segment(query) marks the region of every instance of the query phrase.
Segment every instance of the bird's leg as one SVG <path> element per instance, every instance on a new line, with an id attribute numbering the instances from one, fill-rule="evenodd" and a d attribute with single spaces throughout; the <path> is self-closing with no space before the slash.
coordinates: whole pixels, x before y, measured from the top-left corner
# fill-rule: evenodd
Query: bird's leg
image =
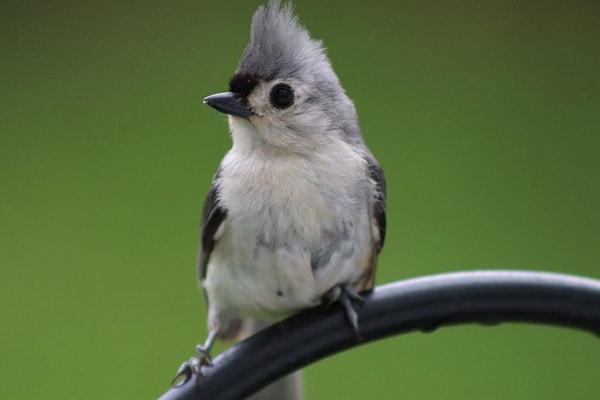
<path id="1" fill-rule="evenodd" d="M 329 303 L 338 300 L 344 309 L 346 317 L 354 334 L 357 339 L 361 339 L 359 329 L 357 311 L 364 302 L 364 298 L 355 290 L 353 286 L 347 284 L 335 286 L 325 296 Z"/>
<path id="2" fill-rule="evenodd" d="M 217 330 L 210 330 L 207 338 L 203 345 L 197 345 L 196 350 L 197 348 L 198 357 L 193 357 L 188 361 L 183 363 L 173 379 L 171 384 L 173 387 L 181 385 L 188 381 L 191 376 L 194 375 L 198 376 L 202 366 L 212 366 L 212 360 L 210 355 L 210 351 L 219 333 Z"/>
<path id="3" fill-rule="evenodd" d="M 196 350 L 197 348 L 198 357 L 201 365 L 212 366 L 212 360 L 210 355 L 210 351 L 216 339 L 218 334 L 218 330 L 210 330 L 207 338 L 204 345 L 197 345 Z"/>

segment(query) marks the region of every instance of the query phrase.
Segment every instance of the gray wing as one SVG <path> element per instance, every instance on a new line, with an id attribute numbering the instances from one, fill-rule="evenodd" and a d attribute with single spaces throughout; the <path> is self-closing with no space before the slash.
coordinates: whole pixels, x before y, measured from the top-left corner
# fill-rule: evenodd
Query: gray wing
<path id="1" fill-rule="evenodd" d="M 379 230 L 379 241 L 377 249 L 378 254 L 382 249 L 384 244 L 386 231 L 386 183 L 382 168 L 380 166 L 373 156 L 369 157 L 367 157 L 369 178 L 370 177 L 375 184 L 376 193 L 374 194 L 373 213 L 375 220 Z"/>
<path id="2" fill-rule="evenodd" d="M 201 282 L 206 277 L 207 267 L 210 255 L 215 245 L 216 241 L 214 236 L 217 231 L 226 218 L 227 214 L 226 210 L 219 204 L 218 195 L 218 189 L 214 182 L 220 177 L 220 168 L 215 175 L 208 193 L 206 197 L 202 214 L 201 229 L 200 249 L 198 269 L 198 276 Z"/>
<path id="3" fill-rule="evenodd" d="M 386 232 L 386 186 L 383 171 L 373 156 L 368 152 L 365 157 L 368 163 L 367 168 L 369 177 L 375 185 L 375 193 L 372 194 L 372 206 L 371 215 L 379 233 L 377 241 L 373 243 L 373 247 L 371 255 L 366 265 L 363 266 L 364 272 L 360 280 L 354 286 L 358 291 L 369 290 L 374 287 L 378 255 L 382 249 L 384 244 Z"/>

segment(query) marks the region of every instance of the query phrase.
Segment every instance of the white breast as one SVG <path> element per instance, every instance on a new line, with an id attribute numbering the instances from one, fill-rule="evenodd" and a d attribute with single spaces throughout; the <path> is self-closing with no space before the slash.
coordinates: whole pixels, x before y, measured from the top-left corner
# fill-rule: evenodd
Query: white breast
<path id="1" fill-rule="evenodd" d="M 221 163 L 221 177 L 217 183 L 221 201 L 228 214 L 222 233 L 210 258 L 205 286 L 207 291 L 212 314 L 224 313 L 243 316 L 282 315 L 318 304 L 322 295 L 337 284 L 355 281 L 360 275 L 371 250 L 372 238 L 368 207 L 371 190 L 363 158 L 348 145 L 342 142 L 334 151 L 325 152 L 328 158 L 316 153 L 311 158 L 274 153 L 266 154 L 256 151 L 239 155 L 234 147 Z M 339 232 L 348 230 L 346 240 L 337 253 L 332 254 L 327 266 L 314 272 L 311 267 L 311 253 L 330 240 L 332 232 Z"/>

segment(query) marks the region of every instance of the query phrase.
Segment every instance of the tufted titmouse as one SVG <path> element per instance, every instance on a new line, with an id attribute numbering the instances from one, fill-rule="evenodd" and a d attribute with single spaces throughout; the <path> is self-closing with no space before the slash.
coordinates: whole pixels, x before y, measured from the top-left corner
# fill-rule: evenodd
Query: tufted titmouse
<path id="1" fill-rule="evenodd" d="M 203 99 L 206 104 L 228 115 L 233 145 L 218 167 L 204 205 L 199 263 L 199 280 L 208 302 L 208 340 L 199 349 L 201 361 L 209 361 L 208 352 L 216 338 L 229 339 L 239 338 L 257 330 L 256 320 L 274 321 L 327 301 L 341 301 L 353 330 L 358 334 L 358 324 L 352 300 L 360 298 L 358 292 L 373 288 L 377 258 L 384 242 L 386 223 L 384 176 L 380 167 L 362 139 L 354 105 L 342 88 L 320 42 L 312 40 L 306 30 L 299 25 L 290 5 L 280 6 L 279 0 L 272 0 L 265 6 L 260 6 L 253 16 L 250 41 L 229 84 L 229 92 L 212 95 Z M 298 398 L 288 392 L 279 392 L 271 398 Z"/>

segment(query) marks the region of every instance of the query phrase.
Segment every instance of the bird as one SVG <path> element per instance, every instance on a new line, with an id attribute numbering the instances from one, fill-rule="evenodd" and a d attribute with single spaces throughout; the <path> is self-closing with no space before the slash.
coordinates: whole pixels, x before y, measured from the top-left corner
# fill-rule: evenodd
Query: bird
<path id="1" fill-rule="evenodd" d="M 362 137 L 355 106 L 342 87 L 321 41 L 314 40 L 300 23 L 290 3 L 281 4 L 281 0 L 269 0 L 267 4 L 259 6 L 252 18 L 250 40 L 229 83 L 229 91 L 204 97 L 205 104 L 227 115 L 232 144 L 216 170 L 203 206 L 198 271 L 199 284 L 208 304 L 208 338 L 198 349 L 200 364 L 210 364 L 209 351 L 216 339 L 231 340 L 243 338 L 263 327 L 306 309 L 334 302 L 342 304 L 351 329 L 360 337 L 356 308 L 363 298 L 359 293 L 373 289 L 378 256 L 383 247 L 386 233 L 386 186 L 383 171 Z M 301 398 L 282 389 L 269 398 Z"/>

